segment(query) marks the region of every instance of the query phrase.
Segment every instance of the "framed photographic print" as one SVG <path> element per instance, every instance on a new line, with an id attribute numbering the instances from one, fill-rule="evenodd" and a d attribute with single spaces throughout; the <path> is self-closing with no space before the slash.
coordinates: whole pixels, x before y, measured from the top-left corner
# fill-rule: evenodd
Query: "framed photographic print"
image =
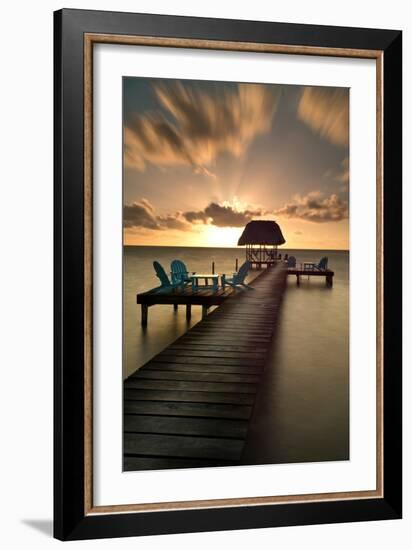
<path id="1" fill-rule="evenodd" d="M 402 56 L 400 31 L 71 10 L 55 12 L 55 537 L 65 540 L 401 518 L 401 427 L 401 138 Z"/>

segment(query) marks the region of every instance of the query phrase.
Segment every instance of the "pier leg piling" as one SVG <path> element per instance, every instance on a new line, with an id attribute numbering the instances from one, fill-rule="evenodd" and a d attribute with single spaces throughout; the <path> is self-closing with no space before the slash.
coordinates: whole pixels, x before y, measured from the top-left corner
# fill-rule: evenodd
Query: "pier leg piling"
<path id="1" fill-rule="evenodd" d="M 300 286 L 300 277 L 298 273 L 296 276 L 296 280 L 297 286 Z"/>
<path id="2" fill-rule="evenodd" d="M 206 318 L 208 313 L 208 306 L 202 305 L 202 319 Z"/>
<path id="3" fill-rule="evenodd" d="M 142 304 L 141 307 L 141 324 L 144 328 L 145 327 L 147 326 L 148 316 L 148 305 L 144 304 Z"/>
<path id="4" fill-rule="evenodd" d="M 175 312 L 178 311 L 178 304 L 174 304 L 173 307 L 173 308 Z"/>
<path id="5" fill-rule="evenodd" d="M 188 320 L 188 322 L 191 318 L 191 304 L 187 304 L 186 307 L 186 320 Z"/>

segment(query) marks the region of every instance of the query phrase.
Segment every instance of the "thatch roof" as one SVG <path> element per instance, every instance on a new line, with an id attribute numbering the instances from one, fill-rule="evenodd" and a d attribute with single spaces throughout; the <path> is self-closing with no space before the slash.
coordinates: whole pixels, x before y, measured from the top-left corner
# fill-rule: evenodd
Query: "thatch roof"
<path id="1" fill-rule="evenodd" d="M 279 226 L 275 221 L 267 220 L 254 220 L 247 224 L 238 242 L 238 246 L 250 244 L 255 245 L 255 244 L 270 245 L 280 245 L 286 243 Z"/>

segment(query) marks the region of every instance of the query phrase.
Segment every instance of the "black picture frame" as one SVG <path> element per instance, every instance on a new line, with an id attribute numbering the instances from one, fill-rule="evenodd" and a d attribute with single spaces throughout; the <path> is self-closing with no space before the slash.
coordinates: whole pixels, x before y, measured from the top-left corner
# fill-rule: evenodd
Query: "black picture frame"
<path id="1" fill-rule="evenodd" d="M 66 540 L 255 528 L 400 518 L 402 513 L 402 374 L 401 370 L 402 226 L 402 31 L 183 17 L 65 9 L 54 13 L 54 108 L 55 118 L 54 181 L 54 233 L 55 243 L 54 258 L 55 328 L 54 351 L 54 537 Z M 344 48 L 381 51 L 383 56 L 383 170 L 383 236 L 384 258 L 383 279 L 384 337 L 383 370 L 383 498 L 348 499 L 320 502 L 305 502 L 144 512 L 91 514 L 85 512 L 84 373 L 84 230 L 84 35 L 91 33 L 210 40 L 327 48 Z"/>

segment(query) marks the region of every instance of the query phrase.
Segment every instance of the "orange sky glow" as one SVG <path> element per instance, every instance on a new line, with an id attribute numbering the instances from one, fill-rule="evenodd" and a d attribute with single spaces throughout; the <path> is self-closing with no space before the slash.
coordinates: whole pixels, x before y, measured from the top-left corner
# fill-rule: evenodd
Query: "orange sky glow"
<path id="1" fill-rule="evenodd" d="M 235 247 L 246 223 L 256 219 L 276 220 L 286 240 L 285 249 L 349 249 L 349 89 L 333 88 L 133 78 L 124 78 L 124 245 L 170 246 Z"/>

